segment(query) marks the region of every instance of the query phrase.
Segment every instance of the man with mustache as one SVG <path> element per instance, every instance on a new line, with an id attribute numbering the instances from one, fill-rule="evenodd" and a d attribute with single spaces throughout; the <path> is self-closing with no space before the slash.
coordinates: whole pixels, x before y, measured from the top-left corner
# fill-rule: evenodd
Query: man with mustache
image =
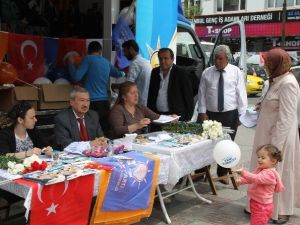
<path id="1" fill-rule="evenodd" d="M 103 132 L 99 122 L 99 118 L 97 113 L 93 110 L 89 110 L 90 103 L 90 99 L 89 94 L 87 90 L 76 85 L 70 94 L 70 108 L 66 110 L 61 112 L 54 118 L 55 126 L 54 130 L 56 141 L 57 147 L 62 150 L 74 142 L 81 142 L 80 145 L 73 145 L 73 146 L 82 148 L 82 150 L 88 149 L 94 146 L 98 146 L 107 141 L 103 136 Z M 74 149 L 76 151 L 79 149 Z"/>

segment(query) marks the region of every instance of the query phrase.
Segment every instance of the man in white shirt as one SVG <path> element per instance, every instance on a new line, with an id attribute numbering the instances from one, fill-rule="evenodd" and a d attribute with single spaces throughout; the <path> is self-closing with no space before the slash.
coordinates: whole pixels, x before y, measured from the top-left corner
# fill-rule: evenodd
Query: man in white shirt
<path id="1" fill-rule="evenodd" d="M 160 66 L 153 69 L 151 73 L 148 96 L 148 100 L 147 104 L 150 109 L 159 114 L 166 115 L 176 114 L 180 116 L 180 120 L 185 121 L 189 121 L 193 114 L 194 107 L 193 92 L 193 87 L 188 73 L 183 69 L 174 64 L 174 53 L 171 49 L 167 48 L 162 48 L 158 51 L 158 55 Z"/>
<path id="2" fill-rule="evenodd" d="M 202 122 L 205 120 L 215 120 L 222 123 L 223 126 L 228 127 L 235 131 L 231 135 L 232 140 L 234 140 L 239 123 L 239 115 L 244 114 L 247 108 L 247 97 L 245 84 L 243 76 L 239 68 L 233 65 L 229 64 L 229 61 L 232 56 L 229 47 L 225 45 L 218 45 L 214 51 L 214 61 L 215 65 L 208 68 L 203 72 L 199 86 L 198 97 L 198 121 Z M 217 174 L 220 177 L 228 174 L 228 169 L 218 166 Z M 228 183 L 228 179 L 226 180 L 221 180 L 222 183 Z"/>
<path id="3" fill-rule="evenodd" d="M 139 54 L 139 47 L 135 40 L 128 40 L 123 43 L 122 46 L 124 54 L 128 60 L 132 61 L 129 67 L 129 71 L 126 75 L 126 80 L 136 83 L 138 89 L 139 95 L 139 104 L 145 106 L 147 106 L 147 102 L 149 86 L 150 79 L 151 73 L 152 68 L 150 62 L 144 58 Z M 120 87 L 120 84 L 113 84 L 111 89 L 116 89 Z"/>

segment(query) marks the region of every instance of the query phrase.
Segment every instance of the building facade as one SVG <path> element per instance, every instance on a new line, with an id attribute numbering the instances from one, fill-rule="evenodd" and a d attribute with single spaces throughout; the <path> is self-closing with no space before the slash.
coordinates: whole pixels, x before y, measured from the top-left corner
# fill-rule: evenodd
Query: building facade
<path id="1" fill-rule="evenodd" d="M 284 49 L 291 51 L 300 51 L 300 0 L 286 0 L 287 8 L 285 17 L 283 10 L 283 4 L 284 0 L 201 0 L 202 14 L 195 17 L 195 29 L 197 34 L 201 40 L 210 41 L 214 40 L 220 28 L 226 24 L 238 20 L 243 20 L 245 24 L 248 51 L 255 52 L 267 50 L 275 46 L 283 46 L 281 42 L 283 33 L 285 34 L 285 38 Z M 234 42 L 238 35 L 233 28 L 232 30 L 228 30 L 228 38 L 230 42 Z"/>

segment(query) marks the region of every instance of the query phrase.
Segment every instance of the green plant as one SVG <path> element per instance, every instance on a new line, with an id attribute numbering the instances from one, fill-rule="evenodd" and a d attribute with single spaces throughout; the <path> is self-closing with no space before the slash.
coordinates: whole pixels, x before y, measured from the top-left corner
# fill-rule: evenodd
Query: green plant
<path id="1" fill-rule="evenodd" d="M 13 156 L 4 155 L 0 155 L 0 169 L 8 169 L 8 165 L 7 164 L 9 161 L 18 163 L 22 163 L 22 160 L 20 159 L 18 159 Z"/>

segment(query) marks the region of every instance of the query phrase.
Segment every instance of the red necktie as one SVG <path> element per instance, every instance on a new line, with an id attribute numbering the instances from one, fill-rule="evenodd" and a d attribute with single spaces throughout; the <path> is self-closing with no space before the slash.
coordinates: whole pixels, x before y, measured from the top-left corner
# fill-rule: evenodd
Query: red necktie
<path id="1" fill-rule="evenodd" d="M 78 121 L 80 125 L 80 137 L 81 141 L 88 141 L 89 139 L 86 127 L 85 126 L 83 120 L 83 118 L 77 118 Z"/>

